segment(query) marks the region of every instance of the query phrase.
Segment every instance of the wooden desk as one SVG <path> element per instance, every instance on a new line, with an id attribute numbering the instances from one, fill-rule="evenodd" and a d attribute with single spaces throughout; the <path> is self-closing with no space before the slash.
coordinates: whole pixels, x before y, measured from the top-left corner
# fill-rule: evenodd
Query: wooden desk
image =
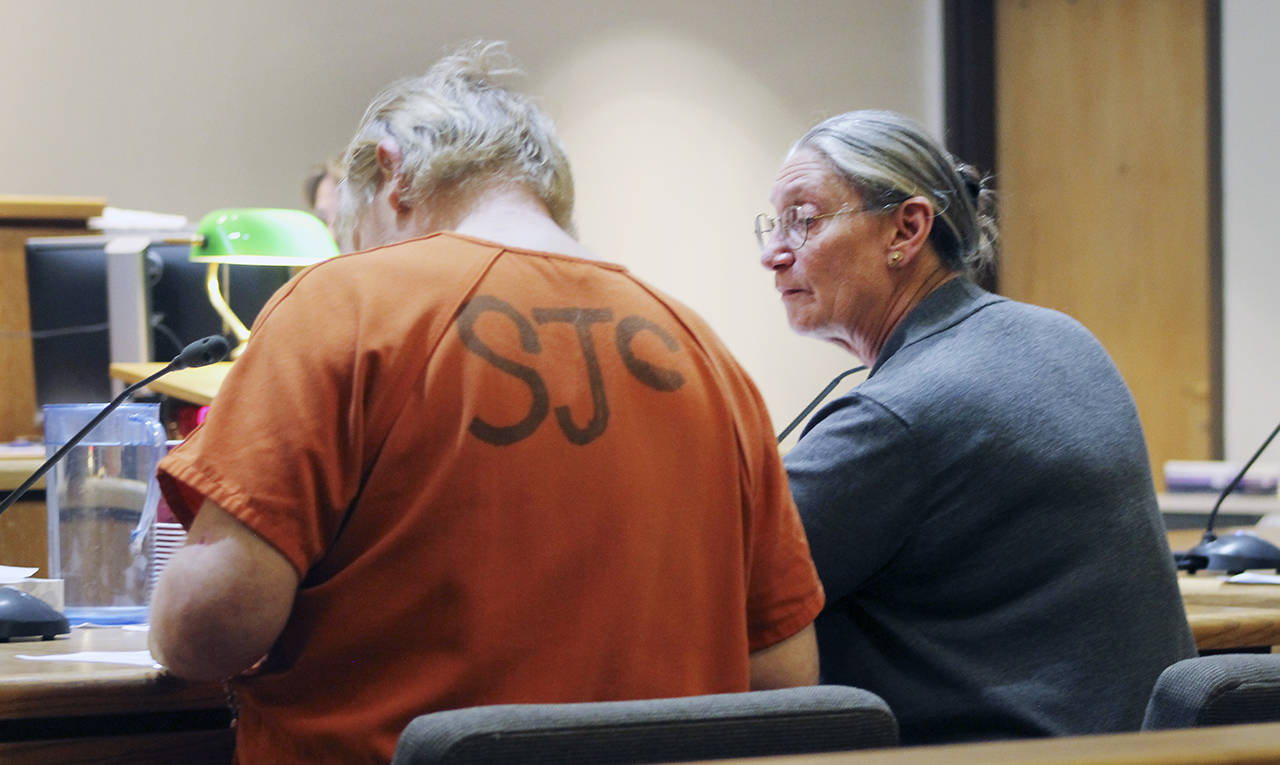
<path id="1" fill-rule="evenodd" d="M 199 405 L 207 405 L 211 403 L 233 363 L 224 361 L 201 367 L 178 370 L 168 374 L 148 386 L 153 391 Z M 130 384 L 138 382 L 159 371 L 166 364 L 158 363 L 112 363 L 109 368 L 110 376 Z"/>
<path id="2" fill-rule="evenodd" d="M 715 765 L 1009 765 L 1270 765 L 1280 762 L 1280 723 L 1262 724 L 1059 738 L 855 751 L 823 754 L 779 756 L 714 761 Z"/>
<path id="3" fill-rule="evenodd" d="M 203 763 L 230 763 L 234 742 L 226 698 L 221 684 L 183 682 L 156 669 L 124 665 L 61 661 L 42 662 L 17 659 L 17 654 L 59 654 L 85 650 L 145 650 L 147 633 L 115 629 L 75 629 L 69 637 L 51 641 L 27 640 L 0 643 L 0 761 L 7 764 L 64 762 Z"/>
<path id="4" fill-rule="evenodd" d="M 1201 652 L 1250 651 L 1262 651 L 1280 645 L 1280 609 L 1236 606 L 1185 604 L 1187 619 L 1197 647 Z"/>
<path id="5" fill-rule="evenodd" d="M 1209 572 L 1200 572 L 1194 575 L 1179 574 L 1179 586 L 1184 603 L 1208 606 L 1228 606 L 1273 609 L 1280 610 L 1280 584 L 1235 584 L 1226 582 L 1220 574 Z"/>
<path id="6" fill-rule="evenodd" d="M 1194 575 L 1183 573 L 1178 574 L 1178 584 L 1197 646 L 1202 650 L 1241 650 L 1280 646 L 1280 585 L 1260 584 L 1233 584 L 1225 582 L 1222 574 L 1202 571 Z"/>

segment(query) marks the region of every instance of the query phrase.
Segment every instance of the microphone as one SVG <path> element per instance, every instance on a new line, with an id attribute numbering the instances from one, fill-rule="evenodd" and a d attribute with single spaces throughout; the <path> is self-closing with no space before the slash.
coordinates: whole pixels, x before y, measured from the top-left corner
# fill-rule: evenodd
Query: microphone
<path id="1" fill-rule="evenodd" d="M 804 419 L 836 386 L 842 380 L 849 375 L 866 370 L 867 366 L 859 366 L 843 372 L 836 376 L 799 414 L 776 438 L 779 445 Z"/>
<path id="2" fill-rule="evenodd" d="M 1250 468 L 1280 431 L 1279 423 L 1239 472 L 1227 485 L 1218 497 L 1210 513 L 1201 543 L 1184 553 L 1174 555 L 1176 566 L 1193 574 L 1199 570 L 1221 570 L 1233 575 L 1248 569 L 1276 569 L 1280 574 L 1280 548 L 1251 532 L 1238 531 L 1221 538 L 1214 534 L 1213 527 L 1220 508 L 1225 498 L 1234 490 Z"/>
<path id="3" fill-rule="evenodd" d="M 8 509 L 55 464 L 61 459 L 93 429 L 136 390 L 153 382 L 164 375 L 177 370 L 204 366 L 223 360 L 230 349 L 226 339 L 218 334 L 200 339 L 188 345 L 162 369 L 140 381 L 129 386 L 108 404 L 78 432 L 51 456 L 21 485 L 10 493 L 0 504 L 0 514 Z"/>
<path id="4" fill-rule="evenodd" d="M 229 344 L 225 337 L 218 335 L 212 335 L 198 340 L 188 345 L 162 370 L 147 380 L 136 384 L 141 385 L 154 380 L 160 376 L 169 372 L 187 368 L 201 367 L 221 361 L 225 358 L 229 350 Z"/>

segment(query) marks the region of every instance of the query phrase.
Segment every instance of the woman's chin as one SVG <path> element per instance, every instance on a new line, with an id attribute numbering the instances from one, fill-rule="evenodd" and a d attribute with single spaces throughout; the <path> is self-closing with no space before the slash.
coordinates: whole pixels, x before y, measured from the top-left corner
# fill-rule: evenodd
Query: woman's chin
<path id="1" fill-rule="evenodd" d="M 818 334 L 819 327 L 817 327 L 810 317 L 801 312 L 792 312 L 788 311 L 788 324 L 795 333 L 805 336 L 814 336 Z"/>

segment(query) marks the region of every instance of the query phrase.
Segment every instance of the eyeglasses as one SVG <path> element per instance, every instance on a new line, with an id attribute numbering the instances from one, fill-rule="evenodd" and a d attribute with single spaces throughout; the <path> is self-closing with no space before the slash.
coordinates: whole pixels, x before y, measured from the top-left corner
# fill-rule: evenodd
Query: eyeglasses
<path id="1" fill-rule="evenodd" d="M 763 213 L 756 216 L 754 229 L 759 246 L 763 250 L 771 239 L 775 229 L 780 228 L 783 234 L 783 242 L 789 249 L 798 249 L 806 243 L 809 226 L 815 221 L 844 214 L 862 212 L 863 208 L 852 209 L 845 207 L 835 212 L 808 216 L 802 216 L 800 205 L 793 205 L 784 209 L 780 216 L 774 217 Z"/>

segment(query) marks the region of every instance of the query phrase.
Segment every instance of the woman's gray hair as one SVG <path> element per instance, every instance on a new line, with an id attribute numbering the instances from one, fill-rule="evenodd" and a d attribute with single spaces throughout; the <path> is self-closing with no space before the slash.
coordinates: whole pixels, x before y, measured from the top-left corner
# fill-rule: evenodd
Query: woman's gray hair
<path id="1" fill-rule="evenodd" d="M 792 152 L 807 146 L 823 154 L 861 197 L 869 208 L 892 209 L 911 196 L 924 196 L 933 206 L 935 221 L 929 239 L 946 267 L 971 275 L 993 265 L 997 252 L 996 197 L 989 185 L 990 178 L 979 174 L 975 169 L 958 161 L 911 119 L 891 111 L 862 110 L 831 117 L 811 129 L 792 147 Z"/>
<path id="2" fill-rule="evenodd" d="M 524 185 L 542 199 L 556 223 L 571 234 L 574 191 L 568 160 L 549 118 L 530 97 L 496 83 L 494 78 L 522 74 L 502 42 L 477 41 L 462 46 L 433 65 L 424 75 L 395 81 L 376 96 L 367 109 L 343 159 L 346 176 L 339 223 L 348 234 L 356 211 L 372 203 L 383 177 L 377 159 L 377 144 L 388 137 L 396 141 L 401 151 L 401 170 L 406 181 L 400 195 L 405 204 L 416 207 L 432 194 L 446 188 L 464 190 L 470 183 L 496 181 Z"/>

